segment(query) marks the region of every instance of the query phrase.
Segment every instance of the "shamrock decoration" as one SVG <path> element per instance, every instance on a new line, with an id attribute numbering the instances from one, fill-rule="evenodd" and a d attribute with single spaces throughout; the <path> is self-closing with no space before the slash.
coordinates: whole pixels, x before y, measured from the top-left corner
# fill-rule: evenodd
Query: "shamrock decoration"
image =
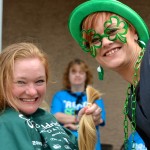
<path id="1" fill-rule="evenodd" d="M 82 39 L 81 44 L 80 44 L 83 50 L 83 51 L 87 52 L 91 52 L 90 53 L 94 58 L 96 55 L 96 48 L 100 48 L 100 46 L 97 46 L 90 43 L 89 40 L 90 40 L 95 37 L 98 36 L 99 38 L 99 34 L 97 34 L 95 30 L 91 29 L 87 30 L 82 30 Z M 84 38 L 83 36 L 84 34 Z"/>
<path id="2" fill-rule="evenodd" d="M 125 35 L 126 34 L 127 34 L 128 29 L 128 25 L 125 21 L 121 20 L 118 16 L 111 16 L 109 21 L 108 19 L 104 24 L 104 33 L 102 34 L 96 33 L 96 31 L 94 29 L 82 30 L 82 39 L 80 45 L 85 52 L 90 52 L 90 54 L 94 57 L 96 57 L 96 49 L 101 48 L 102 46 L 102 40 L 105 36 L 106 37 L 111 41 L 119 40 L 123 43 L 126 43 L 127 41 Z"/>
<path id="3" fill-rule="evenodd" d="M 112 16 L 111 15 L 110 20 L 106 21 L 104 24 L 104 29 L 105 27 L 104 34 L 107 34 L 108 35 L 108 39 L 112 41 L 114 41 L 118 39 L 122 42 L 124 43 L 128 42 L 126 41 L 126 37 L 123 35 L 127 34 L 128 28 L 128 24 L 123 20 L 119 20 L 121 19 L 117 16 Z M 115 27 L 111 28 L 108 27 L 114 24 L 114 23 L 115 21 Z"/>

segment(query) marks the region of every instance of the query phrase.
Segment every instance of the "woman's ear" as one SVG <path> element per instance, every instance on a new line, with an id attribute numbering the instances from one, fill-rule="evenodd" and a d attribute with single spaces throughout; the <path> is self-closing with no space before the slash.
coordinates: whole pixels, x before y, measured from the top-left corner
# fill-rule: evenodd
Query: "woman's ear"
<path id="1" fill-rule="evenodd" d="M 134 36 L 134 40 L 137 44 L 138 42 L 138 44 L 141 48 L 145 48 L 146 46 L 145 42 L 140 40 L 139 39 L 137 33 L 135 33 Z"/>
<path id="2" fill-rule="evenodd" d="M 138 41 L 138 37 L 137 33 L 134 33 L 134 40 L 137 41 Z"/>

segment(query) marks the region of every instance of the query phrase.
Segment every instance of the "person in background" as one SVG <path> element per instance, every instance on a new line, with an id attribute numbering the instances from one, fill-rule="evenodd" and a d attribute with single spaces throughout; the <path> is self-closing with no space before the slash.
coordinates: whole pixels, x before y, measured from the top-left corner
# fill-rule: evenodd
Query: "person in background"
<path id="1" fill-rule="evenodd" d="M 136 150 L 148 150 L 145 146 L 145 144 L 141 137 L 139 136 L 138 132 L 134 131 L 136 132 L 134 132 L 129 136 L 128 143 L 129 145 L 128 150 L 131 150 L 134 146 Z M 134 142 L 133 140 L 134 143 L 132 147 L 132 140 L 134 134 Z"/>
<path id="2" fill-rule="evenodd" d="M 78 123 L 77 118 L 79 110 L 87 105 L 87 96 L 85 91 L 87 86 L 88 85 L 92 84 L 93 77 L 91 72 L 88 66 L 83 60 L 79 59 L 75 59 L 71 61 L 70 61 L 67 66 L 63 76 L 63 89 L 55 93 L 55 94 L 52 99 L 51 106 L 51 112 L 63 126 L 71 130 L 73 134 L 77 137 L 78 137 Z M 101 98 L 97 100 L 96 99 L 96 103 L 102 111 L 101 114 L 101 119 L 96 127 L 97 133 L 97 139 L 96 150 L 101 150 L 100 137 L 100 133 L 99 126 L 104 126 L 106 121 L 106 113 L 104 103 L 102 98 Z"/>
<path id="3" fill-rule="evenodd" d="M 150 102 L 150 51 L 149 30 L 143 19 L 132 9 L 128 6 L 116 0 L 91 0 L 84 2 L 75 8 L 70 15 L 68 24 L 69 30 L 72 36 L 85 52 L 90 54 L 95 57 L 100 66 L 98 69 L 99 76 L 103 76 L 103 66 L 116 72 L 124 78 L 129 84 L 126 94 L 126 98 L 124 108 L 124 137 L 125 149 L 128 150 L 128 143 L 127 145 L 128 137 L 128 117 L 131 122 L 131 126 L 133 149 L 135 149 L 134 144 L 134 132 L 137 131 L 140 136 L 143 140 L 147 148 L 150 149 L 150 108 L 149 110 Z"/>
<path id="4" fill-rule="evenodd" d="M 131 134 L 130 135 L 128 139 L 128 149 L 126 150 L 130 150 L 134 148 L 136 150 L 148 150 L 146 147 L 144 142 L 138 133 L 139 132 L 134 131 L 136 132 L 134 132 Z M 125 150 L 125 145 L 123 144 L 120 149 L 121 150 Z"/>
<path id="5" fill-rule="evenodd" d="M 58 149 L 65 150 L 71 149 L 74 150 L 78 150 L 78 146 L 77 139 L 68 129 L 61 126 L 53 115 L 48 112 L 43 110 L 39 108 L 42 102 L 45 98 L 46 90 L 49 77 L 48 60 L 46 54 L 36 46 L 34 44 L 21 42 L 13 44 L 7 47 L 1 52 L 0 57 L 0 149 L 5 150 L 54 150 Z M 96 104 L 92 104 L 91 108 L 86 107 L 80 110 L 78 118 L 80 120 L 83 114 L 88 114 L 92 115 L 96 125 L 100 118 L 100 112 L 99 108 Z"/>

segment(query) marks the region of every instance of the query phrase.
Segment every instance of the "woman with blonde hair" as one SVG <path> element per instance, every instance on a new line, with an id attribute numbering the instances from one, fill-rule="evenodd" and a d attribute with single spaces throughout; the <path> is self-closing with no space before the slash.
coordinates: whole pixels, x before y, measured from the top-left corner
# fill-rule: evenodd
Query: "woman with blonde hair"
<path id="1" fill-rule="evenodd" d="M 0 149 L 5 150 L 32 150 L 36 149 L 43 150 L 57 150 L 55 149 L 68 150 L 66 149 L 78 150 L 77 140 L 73 134 L 67 129 L 61 126 L 53 115 L 39 108 L 42 102 L 45 98 L 46 91 L 49 75 L 48 62 L 46 54 L 41 50 L 38 49 L 38 47 L 31 43 L 16 43 L 7 47 L 1 52 L 0 57 L 0 140 Z M 95 122 L 100 119 L 100 113 L 99 108 L 95 105 L 93 105 L 86 111 L 94 117 L 96 117 Z M 79 119 L 87 112 L 82 109 L 79 114 Z"/>

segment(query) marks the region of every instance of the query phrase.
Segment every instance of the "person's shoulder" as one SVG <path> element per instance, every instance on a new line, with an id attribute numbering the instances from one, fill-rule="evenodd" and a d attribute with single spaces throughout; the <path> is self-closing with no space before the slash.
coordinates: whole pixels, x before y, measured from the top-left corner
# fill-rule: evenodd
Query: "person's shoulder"
<path id="1" fill-rule="evenodd" d="M 103 98 L 101 97 L 98 99 L 103 101 Z"/>
<path id="2" fill-rule="evenodd" d="M 32 115 L 32 119 L 33 118 L 40 120 L 41 119 L 42 120 L 47 118 L 52 119 L 56 118 L 49 112 L 48 112 L 41 108 L 37 108 L 39 109 Z"/>
<path id="3" fill-rule="evenodd" d="M 146 51 L 150 51 L 150 40 L 149 40 L 146 46 Z"/>
<path id="4" fill-rule="evenodd" d="M 18 112 L 12 108 L 9 108 L 7 109 L 3 112 L 0 114 L 0 127 L 1 125 L 3 126 L 7 126 L 8 129 L 8 125 L 10 128 L 15 128 L 19 127 L 23 125 L 25 125 L 26 119 L 24 115 Z"/>
<path id="5" fill-rule="evenodd" d="M 150 41 L 149 39 L 148 44 L 150 47 Z"/>
<path id="6" fill-rule="evenodd" d="M 18 118 L 19 114 L 20 113 L 15 110 L 11 108 L 7 108 L 2 112 L 0 112 L 0 118 L 1 122 L 3 120 L 11 120 L 11 122 L 13 118 L 13 120 L 17 118 Z"/>
<path id="7" fill-rule="evenodd" d="M 99 97 L 101 98 L 94 100 L 97 102 L 104 102 L 103 98 Z"/>
<path id="8" fill-rule="evenodd" d="M 58 91 L 57 90 L 56 94 L 64 93 L 68 93 L 68 91 L 63 89 Z"/>
<path id="9" fill-rule="evenodd" d="M 56 96 L 64 95 L 68 94 L 68 91 L 66 90 L 60 90 L 56 92 L 55 95 Z"/>

